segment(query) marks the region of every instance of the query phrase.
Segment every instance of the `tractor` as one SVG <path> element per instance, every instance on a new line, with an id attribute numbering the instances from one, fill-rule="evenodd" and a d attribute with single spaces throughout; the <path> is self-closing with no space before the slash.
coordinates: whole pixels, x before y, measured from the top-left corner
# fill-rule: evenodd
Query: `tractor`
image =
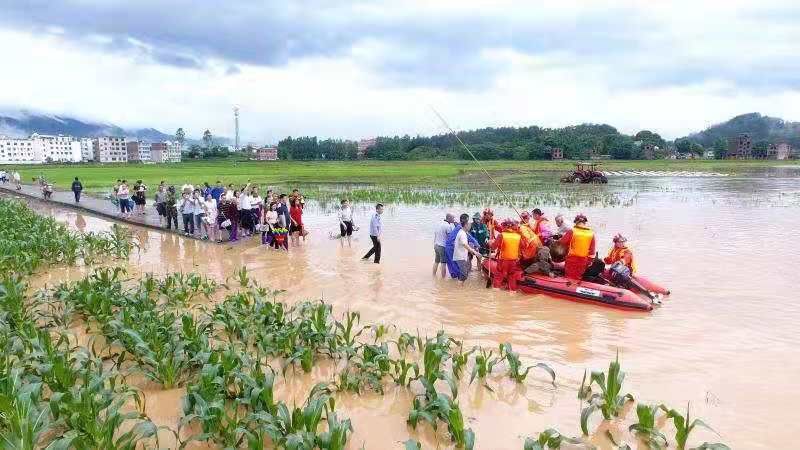
<path id="1" fill-rule="evenodd" d="M 577 163 L 574 171 L 561 178 L 561 183 L 583 183 L 604 184 L 608 182 L 607 177 L 600 171 L 596 169 L 600 164 L 592 163 Z"/>

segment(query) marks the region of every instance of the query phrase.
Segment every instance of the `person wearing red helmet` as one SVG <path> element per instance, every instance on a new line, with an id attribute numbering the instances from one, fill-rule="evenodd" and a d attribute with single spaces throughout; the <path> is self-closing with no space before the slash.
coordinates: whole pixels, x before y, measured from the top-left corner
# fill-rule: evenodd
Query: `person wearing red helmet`
<path id="1" fill-rule="evenodd" d="M 521 238 L 519 231 L 519 222 L 507 219 L 501 223 L 502 231 L 491 243 L 490 248 L 497 251 L 497 263 L 496 268 L 492 276 L 492 283 L 494 288 L 502 288 L 507 283 L 509 290 L 514 291 L 517 289 L 517 284 L 522 275 L 521 269 L 519 265 Z"/>
<path id="2" fill-rule="evenodd" d="M 538 249 L 542 245 L 540 240 L 533 230 L 529 222 L 530 216 L 525 210 L 519 215 L 522 220 L 519 229 L 519 233 L 521 236 L 521 245 L 520 250 L 521 254 L 520 259 L 521 266 L 523 269 L 532 263 L 533 263 Z"/>
<path id="3" fill-rule="evenodd" d="M 617 234 L 613 239 L 613 245 L 608 254 L 604 259 L 604 263 L 608 265 L 612 265 L 618 262 L 620 262 L 630 269 L 632 275 L 636 272 L 636 265 L 634 259 L 633 252 L 626 246 L 627 240 L 622 234 Z"/>
<path id="4" fill-rule="evenodd" d="M 565 261 L 565 276 L 570 279 L 575 280 L 581 280 L 595 253 L 595 239 L 594 232 L 587 225 L 588 220 L 586 216 L 582 214 L 578 214 L 575 218 L 573 228 L 565 233 L 559 242 L 569 249 Z"/>

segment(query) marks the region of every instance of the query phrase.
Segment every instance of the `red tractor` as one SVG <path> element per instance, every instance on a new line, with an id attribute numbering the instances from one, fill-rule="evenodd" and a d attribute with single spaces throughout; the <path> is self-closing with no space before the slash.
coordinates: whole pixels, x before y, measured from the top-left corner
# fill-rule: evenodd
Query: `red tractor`
<path id="1" fill-rule="evenodd" d="M 574 171 L 561 178 L 561 183 L 583 183 L 604 184 L 608 182 L 607 177 L 600 171 L 596 169 L 600 164 L 592 163 L 577 163 Z"/>

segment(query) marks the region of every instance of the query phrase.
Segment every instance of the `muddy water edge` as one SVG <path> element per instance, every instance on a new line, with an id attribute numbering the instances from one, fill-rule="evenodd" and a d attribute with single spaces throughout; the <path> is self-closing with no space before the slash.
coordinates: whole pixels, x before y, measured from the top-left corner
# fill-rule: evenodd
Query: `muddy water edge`
<path id="1" fill-rule="evenodd" d="M 791 448 L 797 439 L 784 422 L 800 399 L 795 381 L 800 371 L 800 354 L 795 331 L 800 315 L 794 284 L 800 257 L 788 233 L 800 219 L 800 180 L 795 173 L 724 179 L 614 179 L 604 192 L 624 192 L 629 202 L 611 205 L 598 202 L 536 204 L 535 193 L 529 199 L 549 215 L 585 212 L 597 233 L 600 252 L 606 252 L 613 233 L 625 232 L 636 254 L 640 271 L 673 291 L 662 307 L 649 314 L 624 312 L 550 298 L 487 290 L 476 272 L 465 286 L 431 277 L 433 229 L 447 212 L 474 214 L 480 206 L 390 203 L 384 216 L 384 256 L 380 266 L 359 260 L 370 245 L 366 231 L 372 206 L 366 201 L 356 203 L 358 231 L 351 246 L 328 236 L 338 229 L 333 203 L 309 200 L 304 218 L 311 233 L 302 246 L 287 253 L 269 251 L 254 240 L 220 246 L 142 228 L 132 228 L 141 245 L 124 265 L 132 278 L 144 273 L 198 272 L 223 281 L 243 265 L 261 285 L 286 290 L 283 299 L 289 303 L 320 298 L 332 304 L 337 315 L 347 310 L 360 310 L 363 323 L 383 323 L 414 334 L 432 335 L 441 329 L 470 345 L 493 347 L 508 341 L 527 363 L 546 361 L 558 373 L 555 389 L 537 372 L 520 386 L 499 375 L 489 380 L 492 392 L 476 384 L 462 387 L 459 396 L 468 424 L 477 434 L 476 449 L 521 449 L 524 438 L 554 425 L 564 433 L 579 434 L 579 402 L 575 395 L 585 369 L 603 369 L 618 351 L 627 376 L 625 390 L 634 393 L 639 401 L 667 404 L 681 410 L 690 401 L 693 414 L 709 422 L 722 437 L 700 430 L 696 442 L 720 440 L 737 449 Z M 413 432 L 405 423 L 413 392 L 388 386 L 385 394 L 338 394 L 337 401 L 356 429 L 349 448 L 399 448 L 409 436 L 419 439 L 425 448 L 449 448 L 447 437 L 430 432 L 426 425 Z M 147 413 L 157 424 L 177 429 L 184 389 L 164 391 L 141 382 L 147 398 Z M 289 372 L 275 387 L 281 398 L 301 400 L 315 382 L 331 379 L 335 367 L 322 363 L 309 375 Z M 111 222 L 38 202 L 35 209 L 81 230 L 105 230 Z M 37 288 L 83 277 L 90 269 L 80 267 L 44 269 L 31 280 Z M 625 429 L 635 414 L 629 411 L 627 419 L 610 425 Z M 597 438 L 599 448 L 611 448 L 607 440 Z M 508 207 L 498 207 L 498 215 L 512 214 Z"/>

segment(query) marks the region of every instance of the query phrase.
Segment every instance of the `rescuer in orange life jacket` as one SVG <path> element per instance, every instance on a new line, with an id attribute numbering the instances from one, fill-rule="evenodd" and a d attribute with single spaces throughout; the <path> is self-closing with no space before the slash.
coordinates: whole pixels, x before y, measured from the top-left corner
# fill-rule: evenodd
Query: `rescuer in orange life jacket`
<path id="1" fill-rule="evenodd" d="M 608 254 L 604 259 L 604 263 L 608 265 L 612 265 L 618 262 L 620 262 L 630 269 L 631 274 L 635 274 L 636 270 L 636 265 L 634 259 L 633 252 L 626 246 L 627 240 L 623 235 L 617 234 L 613 239 L 613 245 Z"/>
<path id="2" fill-rule="evenodd" d="M 496 268 L 492 275 L 492 283 L 494 288 L 502 288 L 506 282 L 509 290 L 514 291 L 517 289 L 517 284 L 522 275 L 522 272 L 519 264 L 521 241 L 521 236 L 519 233 L 519 223 L 510 219 L 505 219 L 501 225 L 502 231 L 490 244 L 490 249 L 498 251 Z"/>
<path id="3" fill-rule="evenodd" d="M 568 252 L 565 261 L 565 276 L 570 279 L 575 280 L 581 280 L 595 253 L 595 240 L 594 233 L 587 225 L 588 220 L 584 214 L 579 214 L 575 217 L 573 229 L 566 232 L 559 242 L 568 248 Z"/>
<path id="4" fill-rule="evenodd" d="M 522 269 L 524 269 L 529 265 L 534 262 L 538 248 L 542 246 L 540 239 L 538 238 L 530 224 L 530 215 L 527 211 L 523 211 L 520 215 L 521 221 L 519 228 L 519 233 L 521 237 L 520 250 L 520 264 Z"/>

